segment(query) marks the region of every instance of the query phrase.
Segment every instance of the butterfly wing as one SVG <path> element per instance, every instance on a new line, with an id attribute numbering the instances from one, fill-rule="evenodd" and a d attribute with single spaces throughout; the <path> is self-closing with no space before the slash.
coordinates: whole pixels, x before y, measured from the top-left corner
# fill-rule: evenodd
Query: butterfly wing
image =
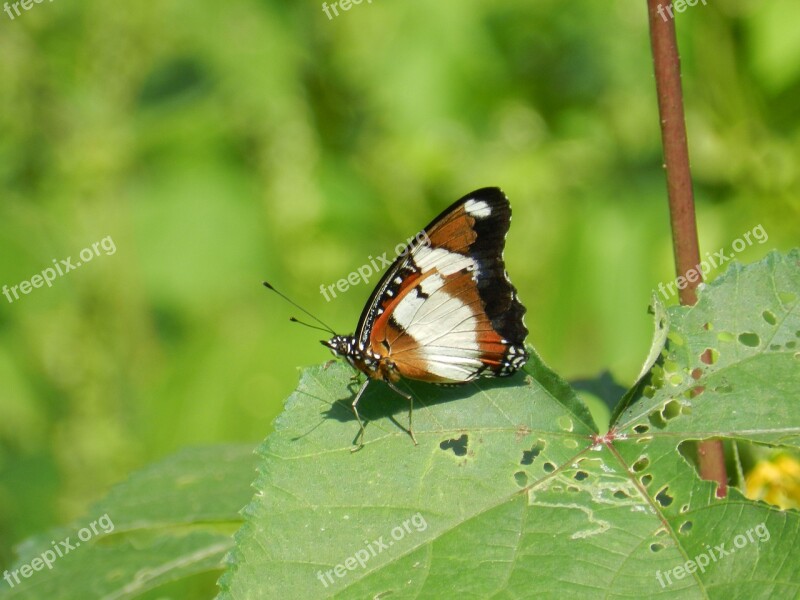
<path id="1" fill-rule="evenodd" d="M 528 359 L 523 342 L 528 333 L 522 320 L 525 311 L 506 273 L 502 254 L 511 216 L 510 203 L 498 188 L 484 188 L 462 197 L 424 228 L 425 238 L 416 237 L 394 262 L 376 287 L 360 318 L 356 336 L 360 343 L 391 361 L 401 376 L 440 383 L 462 383 L 483 375 L 502 376 L 512 374 Z"/>

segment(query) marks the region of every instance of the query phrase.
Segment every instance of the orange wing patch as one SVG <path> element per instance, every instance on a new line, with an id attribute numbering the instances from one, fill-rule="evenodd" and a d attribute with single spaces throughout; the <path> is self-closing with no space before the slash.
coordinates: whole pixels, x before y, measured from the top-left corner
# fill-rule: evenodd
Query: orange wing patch
<path id="1" fill-rule="evenodd" d="M 396 326 L 390 318 L 391 313 L 411 292 L 420 293 L 422 281 L 437 272 L 433 271 L 417 279 L 416 286 L 404 290 L 376 323 L 371 340 L 373 350 L 393 364 L 401 376 L 430 382 L 445 383 L 468 381 L 480 375 L 484 368 L 499 368 L 509 349 L 491 325 L 473 281 L 471 273 L 463 272 L 448 277 L 442 286 L 432 293 L 425 301 L 433 303 L 437 308 L 427 314 L 424 321 L 412 322 L 405 330 Z"/>
<path id="2" fill-rule="evenodd" d="M 466 212 L 463 205 L 436 224 L 427 234 L 432 246 L 453 252 L 467 254 L 470 246 L 475 240 L 477 235 L 473 227 L 476 220 Z"/>

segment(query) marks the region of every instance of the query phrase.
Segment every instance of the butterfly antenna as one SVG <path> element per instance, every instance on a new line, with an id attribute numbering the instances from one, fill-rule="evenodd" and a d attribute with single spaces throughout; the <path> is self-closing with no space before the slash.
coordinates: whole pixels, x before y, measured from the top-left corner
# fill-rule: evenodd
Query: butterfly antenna
<path id="1" fill-rule="evenodd" d="M 331 332 L 330 330 L 305 322 L 301 321 L 294 317 L 290 317 L 289 321 L 303 325 L 310 328 L 322 331 L 334 333 L 335 336 L 335 332 Z"/>
<path id="2" fill-rule="evenodd" d="M 263 284 L 264 286 L 277 294 L 285 300 L 323 326 L 325 331 L 332 333 L 333 335 L 337 335 L 333 329 L 318 318 L 276 289 L 268 282 L 264 281 Z M 303 323 L 292 317 L 290 320 L 315 328 L 320 329 L 314 326 Z"/>

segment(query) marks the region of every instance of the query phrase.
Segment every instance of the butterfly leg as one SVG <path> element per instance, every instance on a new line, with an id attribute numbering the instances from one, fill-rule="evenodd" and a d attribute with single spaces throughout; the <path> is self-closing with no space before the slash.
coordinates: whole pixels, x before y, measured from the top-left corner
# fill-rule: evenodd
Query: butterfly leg
<path id="1" fill-rule="evenodd" d="M 355 398 L 352 403 L 352 409 L 357 420 L 360 428 L 359 434 L 357 435 L 354 446 L 351 450 L 351 452 L 355 452 L 361 449 L 364 444 L 365 429 L 357 409 L 357 405 L 370 380 L 368 377 L 361 386 L 358 391 Z"/>
<path id="2" fill-rule="evenodd" d="M 415 445 L 418 445 L 418 443 L 413 432 L 412 424 L 413 410 L 413 397 L 409 394 L 401 390 L 392 383 L 391 381 L 385 380 L 389 387 L 394 391 L 404 397 L 409 401 L 409 423 L 408 432 L 411 438 Z"/>

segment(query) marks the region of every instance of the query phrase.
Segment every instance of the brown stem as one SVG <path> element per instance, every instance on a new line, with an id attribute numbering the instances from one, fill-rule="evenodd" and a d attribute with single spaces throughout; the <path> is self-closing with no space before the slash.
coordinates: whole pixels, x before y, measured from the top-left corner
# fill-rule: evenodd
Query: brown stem
<path id="1" fill-rule="evenodd" d="M 652 49 L 659 109 L 672 232 L 674 256 L 679 285 L 679 298 L 682 305 L 692 305 L 696 303 L 696 287 L 702 280 L 700 269 L 696 267 L 700 262 L 693 193 L 684 115 L 680 67 L 672 8 L 668 1 L 662 5 L 663 0 L 647 0 Z M 698 443 L 698 456 L 701 478 L 717 482 L 717 497 L 724 497 L 727 493 L 727 477 L 721 440 L 709 440 Z M 687 275 L 691 271 L 691 281 Z"/>

